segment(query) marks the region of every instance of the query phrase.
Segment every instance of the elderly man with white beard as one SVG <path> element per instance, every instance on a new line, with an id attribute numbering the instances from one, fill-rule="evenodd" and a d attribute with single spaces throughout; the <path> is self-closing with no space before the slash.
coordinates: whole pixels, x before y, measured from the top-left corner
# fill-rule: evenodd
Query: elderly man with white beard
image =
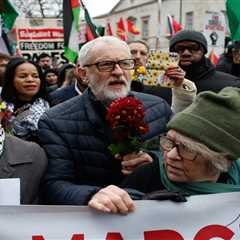
<path id="1" fill-rule="evenodd" d="M 84 92 L 82 96 L 78 96 L 51 109 L 43 115 L 39 123 L 39 134 L 41 142 L 48 156 L 49 164 L 43 184 L 43 195 L 44 201 L 48 204 L 81 205 L 87 205 L 101 211 L 119 213 L 125 214 L 134 210 L 133 200 L 131 198 L 136 192 L 130 189 L 122 189 L 119 187 L 124 178 L 134 169 L 140 165 L 154 161 L 154 154 L 141 151 L 139 152 L 133 152 L 120 157 L 113 156 L 107 147 L 113 142 L 111 129 L 106 119 L 107 106 L 115 99 L 125 97 L 130 94 L 143 103 L 145 112 L 145 121 L 149 127 L 149 132 L 143 136 L 144 140 L 157 136 L 166 131 L 166 125 L 172 116 L 172 112 L 168 104 L 161 98 L 150 95 L 134 92 L 130 92 L 130 85 L 131 81 L 130 70 L 134 68 L 135 61 L 132 58 L 128 45 L 124 42 L 114 37 L 108 36 L 104 36 L 93 40 L 84 45 L 79 52 L 81 78 L 86 79 L 89 83 L 89 88 Z"/>

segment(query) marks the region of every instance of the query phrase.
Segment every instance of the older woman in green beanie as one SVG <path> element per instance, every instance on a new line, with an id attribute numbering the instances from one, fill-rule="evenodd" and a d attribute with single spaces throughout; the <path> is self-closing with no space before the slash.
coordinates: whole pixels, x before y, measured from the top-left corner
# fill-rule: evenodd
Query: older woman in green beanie
<path id="1" fill-rule="evenodd" d="M 168 131 L 166 135 L 161 137 L 160 144 L 162 151 L 158 160 L 138 168 L 124 181 L 123 187 L 132 188 L 147 193 L 158 190 L 164 190 L 187 193 L 191 195 L 230 192 L 240 191 L 240 88 L 227 87 L 217 94 L 209 91 L 200 93 L 194 102 L 182 112 L 176 114 L 168 124 Z"/>

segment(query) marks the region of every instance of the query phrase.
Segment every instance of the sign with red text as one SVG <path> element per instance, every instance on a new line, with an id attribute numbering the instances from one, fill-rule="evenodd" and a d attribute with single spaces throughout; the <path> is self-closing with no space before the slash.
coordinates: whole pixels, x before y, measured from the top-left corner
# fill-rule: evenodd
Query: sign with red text
<path id="1" fill-rule="evenodd" d="M 37 56 L 43 52 L 47 53 L 51 56 L 53 60 L 57 61 L 59 63 L 65 63 L 66 61 L 63 55 L 64 45 L 64 35 L 62 19 L 42 19 L 40 18 L 36 19 L 18 19 L 15 26 L 16 32 L 17 44 L 20 52 L 25 58 L 30 59 L 34 61 L 37 60 Z"/>
<path id="2" fill-rule="evenodd" d="M 214 240 L 240 240 L 240 193 L 226 193 L 224 194 L 218 194 L 195 196 L 189 197 L 187 202 L 179 203 L 168 201 L 135 201 L 136 207 L 135 212 L 127 215 L 107 214 L 100 213 L 86 207 L 74 206 L 0 206 L 0 239 L 3 240 Z"/>
<path id="3" fill-rule="evenodd" d="M 223 13 L 221 12 L 214 12 L 208 11 L 205 13 L 204 22 L 204 30 L 203 32 L 207 40 L 208 45 L 208 49 L 214 49 L 217 53 L 218 55 L 223 52 L 225 42 L 226 24 L 225 17 Z"/>

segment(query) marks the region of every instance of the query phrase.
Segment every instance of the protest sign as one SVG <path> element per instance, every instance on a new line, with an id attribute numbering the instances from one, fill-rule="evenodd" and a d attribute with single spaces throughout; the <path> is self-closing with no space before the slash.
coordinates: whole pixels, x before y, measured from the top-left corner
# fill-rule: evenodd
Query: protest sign
<path id="1" fill-rule="evenodd" d="M 225 41 L 226 23 L 223 13 L 219 12 L 214 12 L 208 11 L 205 13 L 204 22 L 204 30 L 203 32 L 207 40 L 208 44 L 208 50 L 214 49 L 215 53 L 219 55 L 223 52 L 224 48 Z"/>
<path id="2" fill-rule="evenodd" d="M 0 206 L 0 239 L 5 240 L 112 240 L 189 240 L 208 240 L 212 239 L 239 240 L 240 236 L 239 226 L 240 222 L 240 193 L 226 193 L 222 194 L 201 195 L 189 197 L 187 202 L 179 203 L 168 201 L 136 201 L 136 211 L 127 215 L 111 214 L 106 214 L 97 212 L 87 207 L 75 206 L 16 206 L 12 207 L 4 206 Z"/>
<path id="3" fill-rule="evenodd" d="M 31 60 L 36 61 L 39 54 L 43 52 L 47 53 L 51 56 L 53 60 L 59 63 L 66 63 L 67 61 L 63 55 L 64 45 L 64 33 L 62 23 L 62 19 L 19 19 L 16 23 L 16 32 L 17 44 L 21 54 L 26 58 Z"/>

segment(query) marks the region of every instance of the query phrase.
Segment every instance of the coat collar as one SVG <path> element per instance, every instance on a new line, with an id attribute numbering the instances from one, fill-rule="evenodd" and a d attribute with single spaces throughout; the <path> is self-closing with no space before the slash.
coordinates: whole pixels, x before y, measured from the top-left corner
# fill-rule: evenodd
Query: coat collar
<path id="1" fill-rule="evenodd" d="M 15 169 L 17 165 L 19 165 L 29 163 L 31 163 L 35 160 L 32 158 L 32 152 L 31 148 L 27 149 L 20 142 L 24 140 L 18 139 L 12 136 L 6 135 L 6 137 L 3 152 L 0 158 L 0 174 L 1 178 L 7 178 L 12 176 L 16 169 Z"/>

